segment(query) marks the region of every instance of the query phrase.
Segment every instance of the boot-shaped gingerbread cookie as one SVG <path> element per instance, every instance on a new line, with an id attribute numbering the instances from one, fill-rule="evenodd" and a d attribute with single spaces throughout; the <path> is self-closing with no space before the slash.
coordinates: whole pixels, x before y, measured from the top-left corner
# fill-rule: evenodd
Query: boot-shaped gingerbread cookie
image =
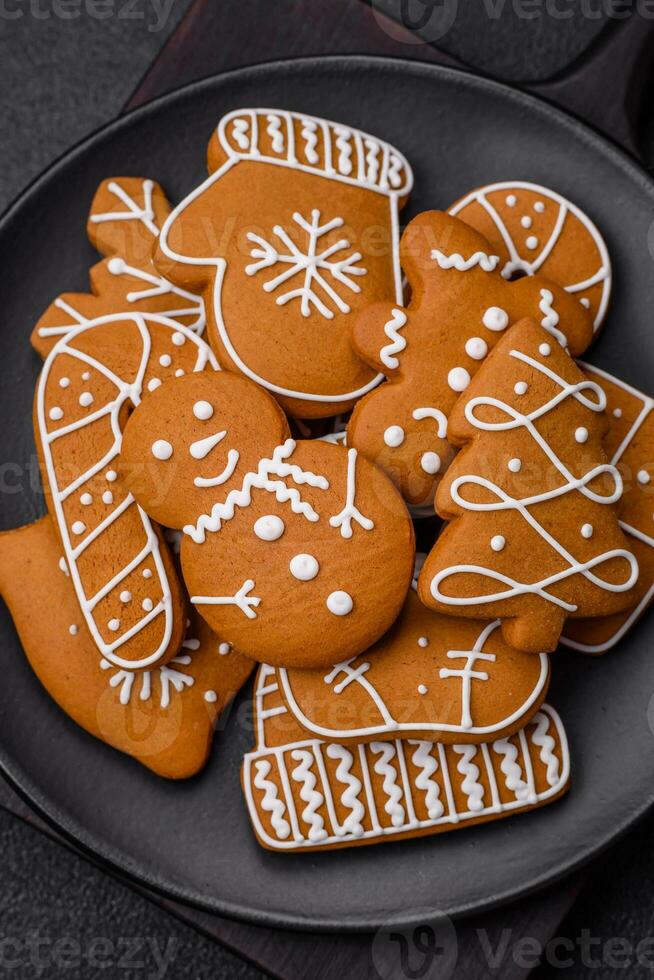
<path id="1" fill-rule="evenodd" d="M 184 531 L 180 555 L 184 579 L 193 603 L 220 637 L 253 659 L 292 666 L 327 666 L 362 652 L 391 626 L 399 612 L 412 578 L 414 543 L 412 523 L 399 494 L 382 472 L 351 449 L 317 440 L 294 442 L 281 408 L 264 390 L 232 372 L 194 374 L 163 384 L 134 411 L 125 428 L 119 473 L 144 510 L 158 523 Z"/>
<path id="2" fill-rule="evenodd" d="M 161 231 L 155 261 L 161 274 L 186 290 L 202 291 L 207 308 L 210 341 L 223 365 L 241 373 L 270 391 L 294 417 L 324 417 L 348 410 L 361 395 L 380 383 L 382 376 L 360 360 L 350 346 L 350 325 L 360 310 L 374 301 L 400 302 L 402 297 L 397 243 L 398 213 L 413 186 L 409 164 L 394 147 L 372 136 L 340 124 L 283 110 L 241 110 L 223 116 L 208 148 L 209 178 L 174 209 Z"/>
<path id="3" fill-rule="evenodd" d="M 160 184 L 148 179 L 130 177 L 109 178 L 100 184 L 92 202 L 87 227 L 90 243 L 106 258 L 90 269 L 91 293 L 65 293 L 55 299 L 37 322 L 30 341 L 44 359 L 58 339 L 70 330 L 100 316 L 125 312 L 154 313 L 168 317 L 201 334 L 205 324 L 204 305 L 201 298 L 170 283 L 157 273 L 152 261 L 153 248 L 161 227 L 171 209 Z"/>
<path id="4" fill-rule="evenodd" d="M 526 319 L 515 325 L 502 339 L 450 414 L 449 437 L 464 448 L 457 456 L 436 493 L 436 507 L 439 515 L 450 521 L 427 558 L 419 577 L 419 596 L 428 607 L 476 618 L 499 616 L 507 643 L 528 652 L 555 650 L 566 617 L 599 617 L 632 607 L 639 566 L 619 525 L 617 508 L 624 487 L 618 469 L 609 462 L 602 444 L 608 429 L 605 394 L 599 384 L 586 378 L 561 346 L 537 322 Z"/>
<path id="5" fill-rule="evenodd" d="M 378 303 L 361 313 L 354 326 L 353 345 L 361 357 L 390 380 L 358 402 L 348 427 L 348 443 L 384 469 L 411 505 L 431 504 L 438 483 L 455 453 L 447 438 L 447 419 L 452 407 L 490 351 L 510 325 L 525 316 L 533 316 L 574 355 L 582 352 L 593 338 L 592 319 L 576 298 L 551 281 L 534 275 L 510 283 L 501 276 L 498 258 L 485 238 L 458 219 L 441 212 L 424 212 L 410 223 L 401 239 L 401 261 L 412 289 L 409 308 Z"/>

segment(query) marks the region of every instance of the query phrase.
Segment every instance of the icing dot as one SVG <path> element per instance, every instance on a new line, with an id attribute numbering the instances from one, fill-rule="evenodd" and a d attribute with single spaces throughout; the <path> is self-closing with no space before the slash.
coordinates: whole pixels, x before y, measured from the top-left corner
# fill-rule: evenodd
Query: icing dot
<path id="1" fill-rule="evenodd" d="M 581 305 L 583 305 L 587 310 L 590 306 L 590 300 L 586 297 L 582 297 L 580 300 Z"/>
<path id="2" fill-rule="evenodd" d="M 574 435 L 576 442 L 581 444 L 585 443 L 588 439 L 589 434 L 587 428 L 583 427 L 578 427 L 575 431 Z"/>
<path id="3" fill-rule="evenodd" d="M 116 632 L 120 627 L 120 620 L 114 618 L 108 621 L 108 627 L 112 632 Z"/>
<path id="4" fill-rule="evenodd" d="M 209 419 L 213 416 L 214 412 L 213 406 L 209 402 L 202 400 L 195 402 L 193 409 L 193 413 L 196 419 L 205 421 Z"/>
<path id="5" fill-rule="evenodd" d="M 162 354 L 159 358 L 159 364 L 163 367 L 169 367 L 172 362 L 172 357 L 168 354 Z"/>
<path id="6" fill-rule="evenodd" d="M 131 601 L 132 596 L 131 591 L 125 590 L 121 592 L 119 597 L 121 602 L 126 603 Z"/>
<path id="7" fill-rule="evenodd" d="M 215 703 L 217 700 L 217 693 L 213 690 L 207 690 L 204 694 L 204 700 L 209 703 Z"/>
<path id="8" fill-rule="evenodd" d="M 124 273 L 125 269 L 125 264 L 123 260 L 117 257 L 113 257 L 108 264 L 108 268 L 110 272 L 115 275 L 119 275 Z"/>
<path id="9" fill-rule="evenodd" d="M 170 442 L 163 440 L 157 440 L 152 444 L 151 451 L 153 456 L 157 459 L 163 461 L 170 459 L 173 453 L 173 448 Z"/>
<path id="10" fill-rule="evenodd" d="M 521 219 L 521 226 L 526 229 L 530 228 L 532 224 L 532 219 L 529 215 L 524 215 Z"/>
<path id="11" fill-rule="evenodd" d="M 441 460 L 438 454 L 432 451 L 428 451 L 421 456 L 421 466 L 424 472 L 430 475 L 434 475 L 440 470 L 441 464 Z"/>
<path id="12" fill-rule="evenodd" d="M 274 541 L 281 537 L 285 529 L 284 521 L 276 515 L 266 515 L 259 518 L 254 525 L 254 532 L 257 537 L 265 541 Z"/>
<path id="13" fill-rule="evenodd" d="M 541 213 L 545 211 L 545 206 L 543 202 L 541 201 L 537 201 L 534 205 L 534 209 L 537 213 Z"/>
<path id="14" fill-rule="evenodd" d="M 646 470 L 641 469 L 637 474 L 637 479 L 639 484 L 644 485 L 649 483 L 651 478 L 649 474 Z"/>
<path id="15" fill-rule="evenodd" d="M 230 653 L 232 648 L 230 643 L 226 642 L 221 642 L 218 647 L 218 651 L 219 655 L 224 656 Z"/>
<path id="16" fill-rule="evenodd" d="M 82 380 L 87 381 L 89 380 L 91 376 L 89 371 L 84 371 L 81 376 Z"/>
<path id="17" fill-rule="evenodd" d="M 399 446 L 403 443 L 405 436 L 404 429 L 398 425 L 392 425 L 385 430 L 383 436 L 385 444 L 391 448 L 395 448 Z"/>
<path id="18" fill-rule="evenodd" d="M 419 637 L 417 642 L 419 647 L 424 648 L 428 646 L 429 642 L 428 638 L 426 636 L 422 636 L 420 637 Z"/>
<path id="19" fill-rule="evenodd" d="M 180 377 L 184 376 L 185 372 L 183 369 L 180 368 L 175 371 L 175 377 Z"/>
<path id="20" fill-rule="evenodd" d="M 109 490 L 103 492 L 102 499 L 103 503 L 108 505 L 113 503 L 113 493 Z"/>
<path id="21" fill-rule="evenodd" d="M 593 533 L 593 525 L 589 523 L 585 523 L 581 529 L 581 535 L 586 539 L 592 538 Z"/>
<path id="22" fill-rule="evenodd" d="M 154 376 L 148 383 L 148 390 L 151 392 L 157 389 L 162 383 L 160 379 Z"/>
<path id="23" fill-rule="evenodd" d="M 483 325 L 488 329 L 495 331 L 505 330 L 508 325 L 509 319 L 507 312 L 499 307 L 489 307 L 483 315 L 482 320 Z"/>
<path id="24" fill-rule="evenodd" d="M 148 568 L 145 568 L 142 573 L 142 577 L 147 579 L 151 577 L 152 577 L 152 570 Z"/>
<path id="25" fill-rule="evenodd" d="M 62 409 L 58 406 L 54 406 L 56 407 L 51 408 L 49 412 L 49 416 L 51 420 L 56 421 L 62 419 L 64 414 Z"/>
<path id="26" fill-rule="evenodd" d="M 518 473 L 521 469 L 522 464 L 520 458 L 511 458 L 508 463 L 508 469 L 513 473 Z"/>
<path id="27" fill-rule="evenodd" d="M 309 554 L 297 554 L 291 560 L 289 566 L 292 575 L 297 579 L 301 581 L 309 581 L 315 578 L 319 571 L 319 564 L 316 558 Z"/>
<path id="28" fill-rule="evenodd" d="M 69 387 L 70 383 L 71 383 L 69 378 L 67 377 L 62 377 L 59 382 L 60 387 L 65 389 L 65 388 Z"/>
<path id="29" fill-rule="evenodd" d="M 622 416 L 622 411 L 620 408 L 616 408 L 613 410 L 613 414 L 615 418 L 621 418 Z"/>
<path id="30" fill-rule="evenodd" d="M 83 533 L 86 529 L 86 525 L 81 521 L 75 521 L 72 526 L 72 530 L 74 534 L 79 535 Z"/>
<path id="31" fill-rule="evenodd" d="M 517 202 L 517 198 L 514 194 L 510 194 L 505 198 L 505 202 L 508 207 L 514 207 Z"/>
<path id="32" fill-rule="evenodd" d="M 465 343 L 465 351 L 470 357 L 476 360 L 480 360 L 484 358 L 488 352 L 488 345 L 482 338 L 476 337 L 472 337 Z"/>
<path id="33" fill-rule="evenodd" d="M 326 600 L 327 609 L 336 616 L 343 616 L 348 614 L 352 611 L 353 605 L 353 601 L 350 595 L 346 591 L 338 590 L 331 593 Z"/>
<path id="34" fill-rule="evenodd" d="M 175 346 L 180 346 L 184 345 L 186 339 L 183 333 L 177 331 L 173 333 L 171 338 L 172 342 Z"/>
<path id="35" fill-rule="evenodd" d="M 79 402 L 80 406 L 85 407 L 89 407 L 93 403 L 94 399 L 92 392 L 84 391 L 79 397 Z"/>
<path id="36" fill-rule="evenodd" d="M 532 235 L 527 238 L 525 244 L 531 250 L 535 250 L 538 246 L 538 238 Z"/>
<path id="37" fill-rule="evenodd" d="M 85 492 L 80 496 L 80 501 L 83 505 L 87 506 L 91 504 L 93 499 L 91 493 Z"/>
<path id="38" fill-rule="evenodd" d="M 417 687 L 418 692 L 422 695 L 425 695 L 428 691 L 427 685 L 421 684 Z"/>
<path id="39" fill-rule="evenodd" d="M 69 632 L 72 636 L 77 635 L 78 631 L 78 626 L 72 623 L 69 627 Z"/>
<path id="40" fill-rule="evenodd" d="M 151 598 L 147 597 L 142 601 L 142 607 L 144 611 L 148 612 L 153 609 L 153 602 Z"/>
<path id="41" fill-rule="evenodd" d="M 517 395 L 523 395 L 527 392 L 528 388 L 528 384 L 523 381 L 519 381 L 514 385 L 514 390 Z"/>
<path id="42" fill-rule="evenodd" d="M 549 356 L 551 353 L 551 346 L 547 343 L 543 343 L 539 345 L 539 353 L 543 356 Z"/>
<path id="43" fill-rule="evenodd" d="M 117 478 L 117 474 L 115 470 L 109 470 L 105 473 L 105 477 L 108 482 L 114 482 Z"/>
<path id="44" fill-rule="evenodd" d="M 471 379 L 469 372 L 465 368 L 459 367 L 455 367 L 448 372 L 448 384 L 452 390 L 459 392 L 464 391 L 470 383 Z"/>
<path id="45" fill-rule="evenodd" d="M 505 537 L 501 535 L 496 535 L 491 538 L 490 544 L 493 551 L 498 552 L 502 551 L 504 549 L 506 542 Z"/>

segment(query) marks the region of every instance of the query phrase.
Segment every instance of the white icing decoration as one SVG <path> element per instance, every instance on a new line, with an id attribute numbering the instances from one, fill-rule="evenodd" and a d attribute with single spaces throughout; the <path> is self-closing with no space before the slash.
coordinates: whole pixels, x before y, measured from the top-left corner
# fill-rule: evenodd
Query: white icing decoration
<path id="1" fill-rule="evenodd" d="M 166 368 L 171 366 L 172 360 L 171 356 L 168 354 L 162 354 L 159 358 L 159 365 Z"/>
<path id="2" fill-rule="evenodd" d="M 106 505 L 111 505 L 114 501 L 113 493 L 109 490 L 105 490 L 102 495 L 102 502 Z"/>
<path id="3" fill-rule="evenodd" d="M 285 526 L 283 520 L 279 517 L 275 515 L 265 515 L 257 519 L 254 525 L 254 534 L 262 540 L 270 542 L 278 540 L 284 534 Z"/>
<path id="4" fill-rule="evenodd" d="M 81 504 L 87 506 L 92 504 L 93 499 L 91 493 L 85 492 L 80 496 L 80 500 Z"/>
<path id="5" fill-rule="evenodd" d="M 448 384 L 451 389 L 456 392 L 461 392 L 465 390 L 470 383 L 471 379 L 469 372 L 464 367 L 454 367 L 448 373 Z"/>
<path id="6" fill-rule="evenodd" d="M 586 539 L 590 539 L 593 534 L 593 527 L 591 523 L 586 523 L 582 525 L 581 532 L 582 537 Z"/>
<path id="7" fill-rule="evenodd" d="M 171 340 L 175 346 L 183 346 L 186 339 L 184 335 L 181 331 L 177 331 L 172 334 Z"/>
<path id="8" fill-rule="evenodd" d="M 81 407 L 88 407 L 92 404 L 94 400 L 93 395 L 89 392 L 82 392 L 79 398 L 79 403 Z"/>
<path id="9" fill-rule="evenodd" d="M 514 207 L 517 202 L 517 198 L 514 194 L 510 194 L 505 197 L 505 202 L 508 207 Z"/>
<path id="10" fill-rule="evenodd" d="M 527 237 L 525 243 L 527 248 L 533 250 L 537 248 L 539 243 L 538 238 L 532 235 Z"/>
<path id="11" fill-rule="evenodd" d="M 418 692 L 422 695 L 428 694 L 428 690 L 427 686 L 421 683 L 422 684 L 419 684 L 417 688 Z"/>
<path id="12" fill-rule="evenodd" d="M 398 425 L 389 426 L 384 432 L 383 438 L 386 445 L 391 448 L 397 448 L 404 442 L 405 436 L 404 429 Z"/>
<path id="13" fill-rule="evenodd" d="M 279 116 L 274 114 L 268 114 L 267 119 L 268 123 L 267 132 L 271 139 L 272 150 L 276 153 L 284 153 L 285 145 L 284 135 L 281 129 L 281 120 Z"/>
<path id="14" fill-rule="evenodd" d="M 637 472 L 637 480 L 639 484 L 644 485 L 648 484 L 651 479 L 650 474 L 646 470 L 642 469 Z"/>
<path id="15" fill-rule="evenodd" d="M 465 350 L 469 357 L 475 360 L 482 360 L 488 354 L 488 346 L 485 340 L 479 337 L 472 337 L 467 340 L 465 346 Z"/>
<path id="16" fill-rule="evenodd" d="M 326 604 L 329 611 L 335 615 L 340 617 L 349 614 L 353 608 L 353 601 L 350 595 L 346 592 L 342 590 L 338 590 L 331 593 L 326 600 Z"/>
<path id="17" fill-rule="evenodd" d="M 534 205 L 534 210 L 539 213 L 540 213 L 544 212 L 545 208 L 545 204 L 541 201 L 537 201 Z"/>
<path id="18" fill-rule="evenodd" d="M 77 635 L 78 631 L 78 626 L 72 623 L 69 627 L 69 632 L 72 636 Z"/>
<path id="19" fill-rule="evenodd" d="M 213 690 L 207 690 L 204 694 L 204 700 L 208 703 L 216 703 L 218 698 L 217 693 Z"/>
<path id="20" fill-rule="evenodd" d="M 243 584 L 233 596 L 191 596 L 190 600 L 193 605 L 236 605 L 244 614 L 248 619 L 255 619 L 257 615 L 253 608 L 259 606 L 261 602 L 261 597 L 251 596 L 250 594 L 255 585 L 254 580 L 248 579 Z"/>
<path id="21" fill-rule="evenodd" d="M 374 522 L 369 518 L 364 516 L 355 505 L 356 487 L 356 470 L 357 450 L 351 447 L 348 451 L 348 460 L 346 482 L 346 499 L 344 509 L 338 514 L 330 517 L 330 526 L 340 528 L 342 537 L 348 539 L 352 537 L 353 531 L 352 525 L 353 521 L 358 524 L 365 530 L 370 531 L 375 527 Z"/>
<path id="22" fill-rule="evenodd" d="M 173 447 L 171 443 L 165 440 L 160 440 L 155 441 L 152 445 L 151 450 L 153 456 L 160 461 L 166 461 L 170 459 L 173 454 Z"/>
<path id="23" fill-rule="evenodd" d="M 147 579 L 151 577 L 152 577 L 152 570 L 148 568 L 145 568 L 142 573 L 142 577 Z"/>
<path id="24" fill-rule="evenodd" d="M 74 534 L 79 535 L 83 534 L 86 529 L 86 525 L 81 521 L 78 520 L 73 523 L 71 529 Z"/>
<path id="25" fill-rule="evenodd" d="M 505 779 L 507 789 L 515 794 L 517 801 L 526 801 L 530 794 L 529 785 L 522 779 L 522 770 L 518 762 L 518 749 L 507 737 L 493 742 L 493 750 L 503 757 L 500 766 Z"/>
<path id="26" fill-rule="evenodd" d="M 423 471 L 430 475 L 433 475 L 440 471 L 441 464 L 441 460 L 438 454 L 432 451 L 428 451 L 421 456 L 421 467 Z"/>
<path id="27" fill-rule="evenodd" d="M 59 381 L 59 386 L 64 389 L 70 386 L 70 379 L 67 377 L 62 377 Z"/>
<path id="28" fill-rule="evenodd" d="M 109 620 L 108 625 L 109 630 L 115 632 L 119 629 L 121 624 L 119 619 L 115 618 Z"/>
<path id="29" fill-rule="evenodd" d="M 343 746 L 335 744 L 329 744 L 326 749 L 327 756 L 332 759 L 339 760 L 336 772 L 336 780 L 346 787 L 341 796 L 340 803 L 350 811 L 341 828 L 336 829 L 341 835 L 350 834 L 354 837 L 362 837 L 364 830 L 361 822 L 365 815 L 365 809 L 359 798 L 362 788 L 361 782 L 352 772 L 354 758 L 351 752 Z"/>
<path id="30" fill-rule="evenodd" d="M 389 816 L 394 827 L 398 827 L 404 824 L 405 818 L 405 811 L 401 803 L 403 792 L 397 781 L 397 771 L 390 761 L 396 757 L 396 749 L 393 742 L 371 742 L 370 747 L 371 751 L 380 757 L 374 761 L 374 769 L 377 774 L 383 777 L 383 791 L 387 798 L 384 809 Z"/>
<path id="31" fill-rule="evenodd" d="M 157 377 L 153 377 L 148 383 L 147 387 L 148 391 L 152 392 L 158 388 L 162 384 L 161 380 Z"/>
<path id="32" fill-rule="evenodd" d="M 540 747 L 540 757 L 543 764 L 547 767 L 546 778 L 549 785 L 553 786 L 557 784 L 559 776 L 559 760 L 556 754 L 556 743 L 554 738 L 549 734 L 550 720 L 546 714 L 540 712 L 535 715 L 533 720 L 537 726 L 532 736 L 532 740 L 534 744 Z"/>
<path id="33" fill-rule="evenodd" d="M 517 473 L 521 471 L 522 465 L 522 461 L 517 457 L 509 460 L 508 464 L 508 468 L 510 472 Z"/>
<path id="34" fill-rule="evenodd" d="M 132 593 L 127 590 L 122 590 L 119 597 L 121 602 L 126 603 L 131 601 L 132 597 Z"/>
<path id="35" fill-rule="evenodd" d="M 477 755 L 478 747 L 474 745 L 454 745 L 453 750 L 462 756 L 456 768 L 460 774 L 464 776 L 461 788 L 467 799 L 468 810 L 472 813 L 478 813 L 484 809 L 483 799 L 484 795 L 484 786 L 479 782 L 480 771 L 477 765 L 472 761 Z"/>
<path id="36" fill-rule="evenodd" d="M 225 642 L 221 642 L 218 647 L 218 651 L 219 655 L 224 656 L 230 653 L 232 648 L 230 643 Z"/>
<path id="37" fill-rule="evenodd" d="M 515 394 L 519 395 L 523 395 L 527 392 L 528 388 L 528 384 L 523 381 L 519 381 L 514 385 L 514 390 Z"/>
<path id="38" fill-rule="evenodd" d="M 533 220 L 529 215 L 523 215 L 520 222 L 523 228 L 528 229 L 532 227 Z"/>
<path id="39" fill-rule="evenodd" d="M 146 597 L 142 602 L 142 609 L 148 612 L 152 610 L 154 604 L 152 598 Z"/>
<path id="40" fill-rule="evenodd" d="M 482 322 L 485 327 L 492 331 L 502 331 L 509 325 L 509 317 L 506 311 L 499 307 L 490 307 L 483 313 Z"/>
<path id="41" fill-rule="evenodd" d="M 567 347 L 567 338 L 563 332 L 557 329 L 560 317 L 553 307 L 554 298 L 552 291 L 545 289 L 540 289 L 540 296 L 539 309 L 543 316 L 540 322 L 542 326 L 557 339 L 561 346 Z"/>
<path id="42" fill-rule="evenodd" d="M 539 353 L 543 356 L 549 356 L 551 353 L 551 349 L 550 345 L 546 343 L 539 344 Z"/>
<path id="43" fill-rule="evenodd" d="M 587 442 L 589 435 L 587 428 L 583 427 L 578 427 L 575 431 L 575 441 L 580 444 Z"/>
<path id="44" fill-rule="evenodd" d="M 324 796 L 316 788 L 317 780 L 312 770 L 314 759 L 313 753 L 307 750 L 297 749 L 291 752 L 291 757 L 300 764 L 292 772 L 292 778 L 297 782 L 302 782 L 300 797 L 307 805 L 302 812 L 302 818 L 309 826 L 308 839 L 314 842 L 322 841 L 328 836 L 324 828 L 324 820 L 318 811 L 324 802 Z"/>
<path id="45" fill-rule="evenodd" d="M 115 482 L 117 478 L 117 474 L 115 470 L 108 470 L 105 474 L 105 479 L 109 482 Z"/>
<path id="46" fill-rule="evenodd" d="M 62 419 L 64 414 L 62 409 L 58 406 L 54 406 L 56 407 L 51 408 L 49 412 L 49 418 L 54 421 L 58 421 Z"/>
<path id="47" fill-rule="evenodd" d="M 196 419 L 206 421 L 212 417 L 214 413 L 214 408 L 208 401 L 200 400 L 193 405 L 193 413 Z"/>
<path id="48" fill-rule="evenodd" d="M 429 645 L 429 641 L 428 637 L 424 636 L 420 636 L 417 642 L 419 647 L 424 648 L 425 648 Z"/>
<path id="49" fill-rule="evenodd" d="M 154 220 L 155 216 L 152 204 L 152 197 L 154 185 L 152 180 L 146 179 L 142 184 L 144 203 L 141 207 L 128 192 L 115 181 L 110 181 L 107 186 L 108 191 L 116 197 L 126 207 L 125 211 L 112 211 L 104 213 L 90 215 L 90 221 L 94 224 L 117 221 L 129 221 L 136 220 L 141 222 L 153 236 L 158 237 L 159 230 Z"/>
<path id="50" fill-rule="evenodd" d="M 272 826 L 280 840 L 284 840 L 288 838 L 291 832 L 290 824 L 282 817 L 286 811 L 286 806 L 279 798 L 275 783 L 267 778 L 271 771 L 271 763 L 263 758 L 255 763 L 257 773 L 254 779 L 254 786 L 265 794 L 260 805 L 263 810 L 270 813 Z"/>
<path id="51" fill-rule="evenodd" d="M 441 269 L 448 270 L 453 268 L 460 272 L 467 271 L 474 267 L 479 266 L 484 272 L 493 272 L 499 262 L 499 257 L 495 255 L 489 255 L 481 251 L 477 251 L 473 255 L 466 259 L 460 253 L 453 253 L 450 255 L 446 255 L 439 249 L 431 249 L 431 258 L 435 260 Z"/>
<path id="52" fill-rule="evenodd" d="M 613 414 L 615 418 L 621 418 L 622 416 L 622 411 L 620 408 L 616 408 L 613 410 Z"/>
<path id="53" fill-rule="evenodd" d="M 506 545 L 506 541 L 503 535 L 494 535 L 491 539 L 491 547 L 493 551 L 498 552 L 502 551 Z"/>
<path id="54" fill-rule="evenodd" d="M 444 806 L 440 799 L 440 788 L 438 782 L 432 778 L 438 768 L 438 764 L 432 753 L 433 743 L 426 741 L 418 741 L 408 743 L 416 746 L 412 759 L 413 765 L 420 771 L 416 779 L 416 788 L 425 794 L 425 806 L 430 820 L 438 820 L 444 814 Z"/>
<path id="55" fill-rule="evenodd" d="M 438 677 L 445 679 L 453 677 L 461 679 L 461 719 L 460 726 L 462 730 L 470 730 L 473 726 L 471 711 L 472 680 L 488 681 L 489 677 L 488 673 L 476 669 L 477 661 L 496 662 L 496 654 L 483 652 L 483 646 L 492 633 L 500 626 L 500 621 L 496 620 L 486 626 L 479 635 L 472 650 L 468 651 L 452 650 L 447 653 L 448 659 L 456 661 L 465 658 L 465 665 L 460 668 L 440 668 Z"/>
<path id="56" fill-rule="evenodd" d="M 389 369 L 396 369 L 399 365 L 399 359 L 395 355 L 402 352 L 406 347 L 406 340 L 399 334 L 399 330 L 403 328 L 407 321 L 407 315 L 400 309 L 394 308 L 392 312 L 392 316 L 391 320 L 387 321 L 384 326 L 384 333 L 391 342 L 380 349 L 380 361 Z"/>
<path id="57" fill-rule="evenodd" d="M 319 564 L 316 558 L 309 554 L 297 554 L 290 560 L 289 567 L 292 575 L 297 579 L 301 581 L 309 581 L 314 579 L 317 575 L 319 571 Z"/>

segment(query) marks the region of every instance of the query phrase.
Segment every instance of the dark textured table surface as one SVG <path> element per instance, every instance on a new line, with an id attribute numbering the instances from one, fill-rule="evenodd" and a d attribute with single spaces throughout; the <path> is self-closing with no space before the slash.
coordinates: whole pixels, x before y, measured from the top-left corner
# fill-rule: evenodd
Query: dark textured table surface
<path id="1" fill-rule="evenodd" d="M 263 974 L 171 916 L 144 897 L 0 809 L 0 973 L 22 977 L 94 977 L 255 978 Z M 0 3 L 0 141 L 3 163 L 0 173 L 0 208 L 4 207 L 44 166 L 89 132 L 118 114 L 187 8 L 188 0 L 143 0 L 96 3 L 54 0 L 8 0 Z M 652 817 L 610 851 L 588 873 L 582 893 L 558 931 L 559 942 L 549 949 L 549 964 L 536 971 L 541 976 L 649 978 L 654 969 L 654 855 L 651 844 L 654 821 Z M 584 16 L 577 10 L 569 20 L 545 15 L 525 20 L 516 14 L 519 4 L 488 4 L 499 16 L 481 16 L 478 5 L 443 1 L 430 27 L 441 48 L 474 67 L 512 81 L 543 79 L 558 71 L 583 51 L 603 27 L 605 18 Z M 517 936 L 502 936 L 504 955 L 513 955 Z M 393 11 L 395 0 L 376 0 L 378 9 Z M 502 967 L 488 965 L 488 976 L 502 976 Z M 242 2 L 243 17 L 248 17 L 248 2 Z"/>

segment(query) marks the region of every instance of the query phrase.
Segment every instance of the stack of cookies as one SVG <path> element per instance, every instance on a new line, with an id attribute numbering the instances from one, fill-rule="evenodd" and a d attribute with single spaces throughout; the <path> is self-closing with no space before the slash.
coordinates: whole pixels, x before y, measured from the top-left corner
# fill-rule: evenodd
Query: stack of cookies
<path id="1" fill-rule="evenodd" d="M 103 258 L 91 271 L 91 292 L 55 298 L 34 329 L 32 343 L 45 362 L 34 395 L 35 433 L 49 513 L 36 523 L 0 536 L 5 552 L 0 583 L 32 667 L 53 698 L 85 729 L 167 778 L 197 774 L 210 754 L 214 722 L 254 670 L 254 745 L 243 761 L 242 783 L 249 816 L 260 844 L 275 850 L 316 850 L 441 832 L 539 807 L 569 788 L 570 759 L 563 723 L 546 700 L 553 654 L 560 642 L 591 655 L 606 652 L 629 630 L 654 596 L 654 539 L 651 534 L 652 399 L 580 360 L 606 317 L 611 285 L 609 254 L 598 230 L 580 209 L 553 191 L 521 181 L 477 188 L 446 210 L 420 213 L 399 233 L 399 216 L 413 186 L 410 165 L 394 146 L 348 126 L 284 110 L 238 110 L 222 118 L 208 146 L 209 178 L 173 209 L 153 179 L 107 178 L 92 202 L 87 233 Z M 32 614 L 35 595 L 48 596 L 49 643 Z"/>

